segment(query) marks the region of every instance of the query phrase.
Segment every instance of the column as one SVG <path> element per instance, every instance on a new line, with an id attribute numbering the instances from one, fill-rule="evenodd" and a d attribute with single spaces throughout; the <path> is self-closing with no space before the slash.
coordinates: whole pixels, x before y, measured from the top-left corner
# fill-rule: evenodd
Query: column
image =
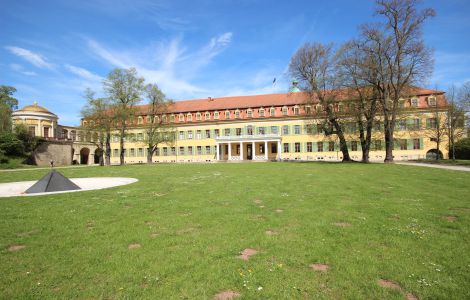
<path id="1" fill-rule="evenodd" d="M 255 143 L 253 140 L 252 145 L 252 160 L 255 160 L 256 159 L 255 155 L 256 157 L 256 152 Z"/>
<path id="2" fill-rule="evenodd" d="M 231 143 L 228 143 L 228 159 L 230 162 L 231 158 Z"/>
<path id="3" fill-rule="evenodd" d="M 53 120 L 51 124 L 51 128 L 52 134 L 51 133 L 53 139 L 54 137 L 55 139 L 55 133 L 54 122 Z"/>
<path id="4" fill-rule="evenodd" d="M 240 159 L 242 162 L 244 158 L 243 149 L 243 144 L 244 143 L 240 142 Z"/>
<path id="5" fill-rule="evenodd" d="M 265 159 L 266 160 L 268 160 L 268 146 L 267 146 L 268 144 L 266 140 L 264 144 Z"/>
<path id="6" fill-rule="evenodd" d="M 218 162 L 220 160 L 220 156 L 219 149 L 220 151 L 219 143 L 216 143 L 216 158 Z"/>
<path id="7" fill-rule="evenodd" d="M 279 139 L 278 144 L 278 148 L 277 146 L 278 150 L 277 148 L 278 155 L 276 156 L 278 156 L 278 160 L 281 160 L 281 142 Z"/>

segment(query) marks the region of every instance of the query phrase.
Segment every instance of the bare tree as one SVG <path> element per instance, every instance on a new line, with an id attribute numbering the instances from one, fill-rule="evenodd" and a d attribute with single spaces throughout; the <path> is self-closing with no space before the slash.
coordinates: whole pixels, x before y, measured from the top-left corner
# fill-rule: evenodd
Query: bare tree
<path id="1" fill-rule="evenodd" d="M 422 28 L 426 19 L 435 15 L 434 9 L 429 8 L 422 10 L 417 9 L 418 0 L 377 0 L 377 8 L 376 13 L 384 18 L 384 22 L 378 24 L 363 26 L 362 31 L 364 36 L 368 38 L 375 46 L 376 53 L 373 53 L 377 59 L 377 79 L 376 86 L 383 113 L 386 155 L 384 162 L 393 162 L 394 132 L 399 105 L 399 100 L 403 95 L 408 94 L 407 89 L 429 76 L 432 69 L 433 62 L 431 52 L 425 45 L 422 35 Z"/>
<path id="2" fill-rule="evenodd" d="M 466 117 L 466 113 L 465 109 L 466 101 L 470 101 L 470 85 L 464 84 L 458 91 L 453 85 L 447 94 L 448 105 L 446 113 L 447 125 L 447 133 L 446 133 L 449 143 L 449 148 L 450 158 L 455 161 L 455 143 L 460 139 L 465 136 L 466 130 L 465 125 Z"/>
<path id="3" fill-rule="evenodd" d="M 135 105 L 140 102 L 144 86 L 144 79 L 137 76 L 137 72 L 135 68 L 125 69 L 120 69 L 118 68 L 111 71 L 103 83 L 105 92 L 106 92 L 111 102 L 112 113 L 116 120 L 115 125 L 119 128 L 120 150 L 120 165 L 124 165 L 124 143 L 128 127 L 133 122 L 133 118 L 135 111 Z"/>
<path id="4" fill-rule="evenodd" d="M 436 143 L 436 152 L 435 159 L 438 160 L 441 158 L 440 152 L 441 145 L 445 140 L 448 133 L 448 120 L 447 116 L 446 111 L 444 111 L 436 105 L 432 109 L 432 118 L 429 118 L 425 121 L 427 122 L 426 127 L 426 131 L 425 135 L 430 138 L 430 140 Z"/>
<path id="5" fill-rule="evenodd" d="M 156 84 L 148 84 L 145 88 L 145 94 L 148 101 L 148 110 L 146 116 L 149 121 L 146 127 L 146 142 L 148 146 L 147 155 L 147 162 L 152 164 L 152 158 L 159 144 L 163 143 L 172 144 L 176 138 L 175 129 L 167 118 L 162 118 L 169 112 L 169 108 L 172 104 L 172 101 L 168 100 L 163 92 L 158 87 Z"/>
<path id="6" fill-rule="evenodd" d="M 351 161 L 346 141 L 340 120 L 334 108 L 341 93 L 339 89 L 338 77 L 335 73 L 336 68 L 336 57 L 332 45 L 325 45 L 318 43 L 307 43 L 297 50 L 297 51 L 291 59 L 289 67 L 289 71 L 292 77 L 298 80 L 302 89 L 309 95 L 307 104 L 311 104 L 317 101 L 321 104 L 323 110 L 320 117 L 325 121 L 323 128 L 325 135 L 329 135 L 336 134 L 339 139 L 340 149 L 343 155 L 343 162 Z"/>
<path id="7" fill-rule="evenodd" d="M 87 121 L 83 126 L 87 133 L 91 133 L 96 136 L 95 143 L 101 151 L 100 152 L 100 159 L 99 163 L 101 166 L 106 165 L 110 165 L 111 145 L 110 147 L 111 131 L 114 121 L 114 117 L 111 112 L 112 112 L 111 104 L 108 98 L 95 98 L 95 93 L 90 89 L 85 89 L 85 96 L 87 103 L 81 112 L 82 118 Z M 103 153 L 104 155 L 104 161 L 103 158 Z"/>

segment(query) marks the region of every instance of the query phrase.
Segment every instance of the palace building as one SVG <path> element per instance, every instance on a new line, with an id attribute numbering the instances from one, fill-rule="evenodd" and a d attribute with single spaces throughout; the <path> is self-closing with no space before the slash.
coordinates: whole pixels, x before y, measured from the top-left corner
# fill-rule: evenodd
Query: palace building
<path id="1" fill-rule="evenodd" d="M 145 127 L 151 122 L 167 122 L 174 127 L 176 138 L 172 144 L 159 144 L 152 162 L 219 162 L 252 161 L 339 161 L 343 158 L 336 135 L 326 136 L 322 131 L 323 109 L 319 103 L 307 103 L 307 94 L 300 91 L 294 86 L 289 93 L 212 98 L 178 101 L 173 102 L 166 114 L 158 116 L 153 120 L 145 114 L 148 110 L 146 105 L 138 105 L 136 115 L 129 121 L 128 132 L 125 142 L 125 163 L 146 163 L 147 147 L 145 133 Z M 446 102 L 444 92 L 414 87 L 413 94 L 400 100 L 400 112 L 395 132 L 395 143 L 394 156 L 395 160 L 407 160 L 433 157 L 437 152 L 433 132 L 437 126 L 439 115 L 445 114 Z M 90 164 L 97 163 L 95 151 L 97 147 L 95 135 L 85 132 L 81 127 L 59 126 L 57 116 L 36 103 L 13 113 L 13 124 L 25 124 L 34 135 L 43 137 L 52 142 L 66 141 L 72 144 L 70 163 Z M 355 101 L 340 99 L 332 106 L 338 115 L 343 117 L 344 129 L 350 155 L 355 160 L 361 160 L 361 148 L 356 121 L 348 113 Z M 382 122 L 377 122 L 373 134 L 370 156 L 370 161 L 383 161 L 385 154 Z M 111 138 L 111 163 L 119 164 L 119 137 L 116 131 Z M 447 140 L 441 141 L 439 156 L 448 157 Z M 81 125 L 85 125 L 88 120 L 83 120 Z"/>

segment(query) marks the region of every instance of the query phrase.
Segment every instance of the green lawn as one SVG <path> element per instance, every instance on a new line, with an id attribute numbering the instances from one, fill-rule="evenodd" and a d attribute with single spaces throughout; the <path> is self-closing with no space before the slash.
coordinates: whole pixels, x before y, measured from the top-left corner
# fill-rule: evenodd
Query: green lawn
<path id="1" fill-rule="evenodd" d="M 422 299 L 470 299 L 470 173 L 408 166 L 376 164 L 280 163 L 248 163 L 244 164 L 174 164 L 60 169 L 61 174 L 71 177 L 117 176 L 138 178 L 139 182 L 126 186 L 104 190 L 34 197 L 0 198 L 0 299 L 46 298 L 163 299 L 211 299 L 220 291 L 229 290 L 241 293 L 241 299 L 404 299 L 406 291 Z M 0 182 L 6 182 L 39 179 L 48 170 L 30 170 L 17 172 L 0 172 Z M 238 258 L 239 252 L 247 248 L 257 249 L 258 253 L 245 262 Z M 385 288 L 378 285 L 378 279 L 392 280 L 400 285 L 402 290 Z M 315 271 L 309 266 L 315 263 L 328 264 L 328 272 Z M 27 246 L 19 251 L 8 250 L 13 245 Z M 129 244 L 140 244 L 140 248 L 128 250 Z"/>

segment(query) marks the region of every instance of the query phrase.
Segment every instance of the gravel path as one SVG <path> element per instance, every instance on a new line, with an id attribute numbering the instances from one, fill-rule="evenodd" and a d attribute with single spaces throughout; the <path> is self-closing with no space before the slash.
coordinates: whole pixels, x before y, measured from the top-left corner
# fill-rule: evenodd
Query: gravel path
<path id="1" fill-rule="evenodd" d="M 470 167 L 460 166 L 444 165 L 432 164 L 422 163 L 402 162 L 397 162 L 394 164 L 406 165 L 415 166 L 426 167 L 451 170 L 461 171 L 465 171 L 470 172 Z"/>

